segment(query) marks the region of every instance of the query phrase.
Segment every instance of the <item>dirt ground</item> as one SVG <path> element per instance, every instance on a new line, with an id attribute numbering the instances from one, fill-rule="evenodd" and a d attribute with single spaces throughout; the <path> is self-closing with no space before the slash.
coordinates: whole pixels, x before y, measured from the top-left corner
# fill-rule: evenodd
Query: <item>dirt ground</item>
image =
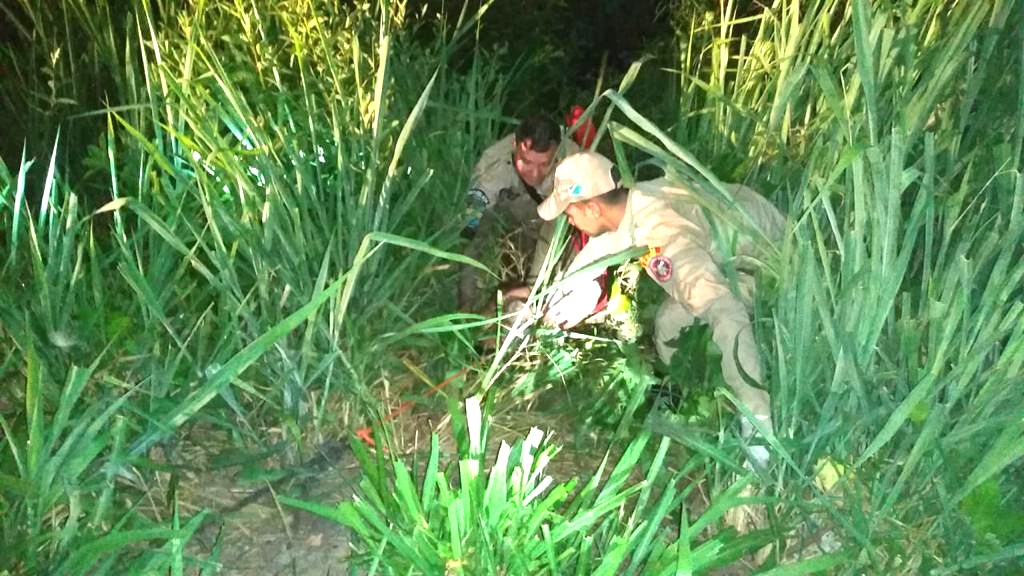
<path id="1" fill-rule="evenodd" d="M 351 496 L 352 488 L 359 478 L 358 464 L 347 449 L 332 454 L 333 460 L 312 475 L 276 483 L 240 481 L 240 468 L 200 472 L 183 479 L 179 491 L 183 510 L 208 508 L 213 512 L 189 544 L 188 555 L 204 563 L 191 573 L 230 576 L 275 576 L 296 575 L 331 576 L 349 573 L 350 533 L 345 527 L 309 513 L 280 504 L 276 497 L 284 495 L 329 505 Z"/>
<path id="2" fill-rule="evenodd" d="M 323 456 L 314 475 L 272 483 L 244 481 L 242 466 L 234 466 L 212 470 L 209 461 L 221 443 L 204 434 L 203 444 L 186 449 L 194 471 L 183 474 L 178 491 L 182 515 L 191 515 L 205 508 L 213 511 L 189 544 L 188 555 L 202 563 L 193 573 L 232 576 L 336 575 L 349 573 L 350 532 L 344 527 L 309 513 L 278 504 L 275 496 L 286 495 L 327 505 L 349 498 L 360 477 L 360 469 L 350 449 L 342 442 L 321 451 Z M 608 444 L 598 437 L 575 434 L 569 417 L 531 412 L 504 412 L 492 417 L 488 447 L 488 455 L 496 455 L 501 441 L 510 443 L 525 437 L 533 425 L 554 433 L 554 441 L 563 448 L 546 469 L 556 482 L 566 480 L 582 470 L 595 470 Z M 456 449 L 450 423 L 443 413 L 420 410 L 405 412 L 393 422 L 393 449 L 408 463 L 417 452 L 425 462 L 431 433 L 439 433 L 442 452 L 450 455 Z M 274 468 L 272 458 L 262 464 Z"/>
<path id="3" fill-rule="evenodd" d="M 218 574 L 230 576 L 278 576 L 293 575 L 330 576 L 350 573 L 351 535 L 346 528 L 309 513 L 278 504 L 276 496 L 286 495 L 325 505 L 331 505 L 350 497 L 361 473 L 351 450 L 342 441 L 322 448 L 316 469 L 296 478 L 272 483 L 243 481 L 241 466 L 223 468 L 213 471 L 188 473 L 182 478 L 179 493 L 183 515 L 190 515 L 204 508 L 214 511 L 189 544 L 188 555 L 204 563 L 190 573 L 196 574 Z M 563 448 L 546 469 L 557 483 L 584 472 L 596 470 L 608 447 L 608 440 L 595 434 L 578 434 L 570 414 L 554 414 L 531 411 L 499 413 L 492 418 L 487 453 L 492 458 L 502 441 L 511 443 L 526 436 L 533 425 L 554 433 L 554 441 Z M 393 448 L 406 463 L 412 462 L 415 453 L 425 463 L 431 433 L 438 432 L 443 453 L 452 454 L 455 448 L 450 423 L 443 413 L 414 409 L 394 420 Z M 212 450 L 207 435 L 206 446 L 195 446 L 189 451 L 195 454 L 193 469 L 203 469 Z M 702 490 L 696 490 L 688 506 L 691 513 L 699 513 L 710 504 Z M 752 563 L 741 564 L 715 571 L 716 576 L 747 574 L 753 570 Z M 611 454 L 610 466 L 617 460 L 619 454 Z M 275 463 L 269 459 L 264 465 L 274 467 Z"/>

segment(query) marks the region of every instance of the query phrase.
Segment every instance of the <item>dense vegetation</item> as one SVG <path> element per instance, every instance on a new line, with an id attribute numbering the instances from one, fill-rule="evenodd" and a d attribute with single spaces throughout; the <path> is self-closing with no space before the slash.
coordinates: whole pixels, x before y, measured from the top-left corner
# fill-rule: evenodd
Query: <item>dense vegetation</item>
<path id="1" fill-rule="evenodd" d="M 359 538 L 353 562 L 384 573 L 705 573 L 773 543 L 764 573 L 1019 573 L 1024 555 L 1024 305 L 1021 301 L 1024 228 L 1024 13 L 1019 2 L 781 0 L 740 14 L 732 3 L 669 2 L 659 14 L 673 30 L 647 47 L 652 58 L 620 70 L 612 62 L 591 86 L 553 77 L 551 65 L 580 58 L 569 45 L 540 47 L 515 58 L 483 32 L 503 25 L 487 4 L 437 16 L 430 4 L 249 0 L 5 0 L 0 9 L 12 25 L 0 56 L 0 104 L 5 132 L 0 169 L 0 531 L 0 574 L 179 574 L 200 569 L 185 544 L 212 514 L 180 512 L 176 474 L 188 464 L 175 446 L 217 432 L 245 450 L 276 449 L 282 466 L 301 464 L 310 449 L 381 415 L 381 389 L 412 364 L 425 381 L 443 382 L 458 450 L 447 454 L 438 441 L 410 462 L 352 445 L 365 471 L 356 497 L 336 506 L 281 499 L 345 523 Z M 530 79 L 546 78 L 569 94 L 595 94 L 588 111 L 601 125 L 602 145 L 632 171 L 660 170 L 697 187 L 712 207 L 722 197 L 721 181 L 743 181 L 763 191 L 788 213 L 788 238 L 762 272 L 756 321 L 776 413 L 772 468 L 762 475 L 745 471 L 730 398 L 696 351 L 672 368 L 682 394 L 713 406 L 689 417 L 646 417 L 645 395 L 659 377 L 646 344 L 575 338 L 532 328 L 524 315 L 503 322 L 451 311 L 457 265 L 478 265 L 459 255 L 463 188 L 476 155 L 507 128 Z M 495 453 L 487 450 L 488 415 L 557 386 L 599 399 L 579 420 L 617 447 L 599 467 L 576 470 L 578 481 L 546 471 L 557 450 L 539 431 Z M 743 535 L 724 526 L 730 508 L 765 504 L 769 523 Z M 482 355 L 476 342 L 481 328 L 498 332 L 498 350 Z M 540 29 L 559 3 L 528 15 Z M 710 494 L 710 508 L 691 506 L 695 490 Z"/>

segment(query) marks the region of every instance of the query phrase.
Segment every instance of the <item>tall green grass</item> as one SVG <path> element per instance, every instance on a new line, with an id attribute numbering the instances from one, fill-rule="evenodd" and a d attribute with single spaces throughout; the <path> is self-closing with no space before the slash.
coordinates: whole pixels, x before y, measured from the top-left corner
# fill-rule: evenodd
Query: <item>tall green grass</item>
<path id="1" fill-rule="evenodd" d="M 778 2 L 759 15 L 740 20 L 729 3 L 711 26 L 697 21 L 681 32 L 681 118 L 672 135 L 725 179 L 746 180 L 789 207 L 791 232 L 775 272 L 777 292 L 765 298 L 761 334 L 770 363 L 777 429 L 786 456 L 768 484 L 779 497 L 782 522 L 823 522 L 807 510 L 825 512 L 865 569 L 882 573 L 986 571 L 1020 565 L 1022 421 L 1020 300 L 1024 141 L 1024 84 L 1019 2 L 948 3 Z M 821 458 L 844 462 L 848 472 L 837 493 L 806 495 L 806 480 Z M 694 174 L 694 163 L 678 152 L 666 162 L 683 174 Z M 984 514 L 1002 515 L 1011 522 L 1000 525 Z M 648 132 L 666 146 L 668 135 Z"/>
<path id="2" fill-rule="evenodd" d="M 658 127 L 646 119 L 641 106 L 610 90 L 594 107 L 609 107 L 607 131 L 622 162 L 641 152 L 673 178 L 696 187 L 711 211 L 730 201 L 721 181 L 743 181 L 765 192 L 789 211 L 789 233 L 778 254 L 766 263 L 756 321 L 773 392 L 776 430 L 765 430 L 777 464 L 759 483 L 770 507 L 777 538 L 766 572 L 829 570 L 840 573 L 1017 573 L 1021 566 L 1024 507 L 1020 486 L 1024 440 L 1021 315 L 1024 105 L 1021 5 L 1012 2 L 895 4 L 779 1 L 755 15 L 738 16 L 734 3 L 680 30 L 680 117 L 675 126 Z M 724 495 L 737 446 L 731 435 L 669 426 L 670 435 L 707 459 L 711 494 Z M 476 525 L 482 535 L 501 526 L 484 519 Z M 798 566 L 774 566 L 808 554 L 812 557 Z M 824 533 L 834 542 L 818 547 Z M 549 378 L 565 378 L 564 366 Z"/>
<path id="3" fill-rule="evenodd" d="M 16 573 L 183 573 L 191 561 L 181 550 L 205 517 L 180 518 L 174 490 L 161 495 L 148 488 L 152 473 L 182 464 L 173 439 L 215 428 L 246 446 L 284 442 L 294 464 L 311 442 L 339 433 L 361 412 L 376 412 L 375 384 L 401 370 L 400 354 L 436 377 L 479 360 L 463 330 L 485 320 L 446 312 L 457 262 L 458 209 L 471 162 L 500 131 L 509 77 L 480 51 L 461 72 L 446 65 L 452 54 L 471 45 L 480 16 L 465 10 L 455 27 L 432 24 L 395 1 L 351 6 L 323 1 L 20 2 L 3 7 L 22 37 L 4 51 L 3 108 L 29 140 L 1 168 L 0 370 L 4 450 L 0 451 L 1 569 Z M 1024 107 L 1020 3 L 888 3 L 780 0 L 750 14 L 727 2 L 703 18 L 679 20 L 678 103 L 678 122 L 666 127 L 648 122 L 647 105 L 608 90 L 592 107 L 621 160 L 641 155 L 673 177 L 699 186 L 710 206 L 729 201 L 719 181 L 747 181 L 789 211 L 789 234 L 778 255 L 766 263 L 756 321 L 775 405 L 774 466 L 767 476 L 735 482 L 739 444 L 727 425 L 712 434 L 689 428 L 670 433 L 692 453 L 686 463 L 667 460 L 668 442 L 647 451 L 646 434 L 623 424 L 618 433 L 639 434 L 611 476 L 580 470 L 585 490 L 555 479 L 543 500 L 526 498 L 524 445 L 490 458 L 471 439 L 513 391 L 595 380 L 633 414 L 653 378 L 644 360 L 605 346 L 599 359 L 550 339 L 508 338 L 470 380 L 486 398 L 480 420 L 456 425 L 467 433 L 451 475 L 435 445 L 426 469 L 364 455 L 363 500 L 323 514 L 343 517 L 362 538 L 367 561 L 382 571 L 474 571 L 514 564 L 523 571 L 701 572 L 773 540 L 768 573 L 1011 573 L 1020 565 L 1024 428 L 1020 382 Z M 709 535 L 746 481 L 754 481 L 771 511 L 771 532 Z M 714 507 L 690 519 L 681 478 L 706 482 Z M 790 566 L 797 553 L 818 554 L 809 540 L 825 529 L 837 534 L 841 549 Z M 511 319 L 514 335 L 527 335 L 527 321 Z"/>
<path id="4" fill-rule="evenodd" d="M 680 119 L 673 127 L 657 127 L 616 91 L 607 91 L 594 107 L 609 106 L 606 128 L 621 162 L 641 151 L 673 178 L 697 187 L 710 210 L 730 201 L 721 181 L 742 181 L 763 190 L 789 211 L 789 233 L 779 252 L 766 263 L 756 320 L 774 396 L 776 430 L 766 431 L 776 465 L 757 483 L 770 510 L 775 543 L 765 573 L 1014 573 L 1020 566 L 1024 496 L 1020 493 L 1022 426 L 1020 298 L 1023 182 L 1020 172 L 1024 135 L 1024 86 L 1019 75 L 1004 73 L 1023 67 L 1018 3 L 963 4 L 919 3 L 905 8 L 887 4 L 778 1 L 757 15 L 739 17 L 732 3 L 705 20 L 693 20 L 680 34 Z M 507 526 L 490 514 L 486 499 L 470 507 L 477 519 L 469 533 L 461 532 L 448 503 L 404 505 L 398 495 L 416 489 L 397 461 L 393 478 L 372 475 L 359 500 L 326 514 L 357 529 L 383 571 L 428 570 L 429 563 L 450 560 L 449 569 L 486 572 L 492 557 L 447 544 L 523 537 L 504 566 L 519 566 L 545 532 L 498 536 Z M 629 523 L 610 521 L 595 550 L 583 544 L 562 549 L 550 544 L 549 565 L 522 569 L 523 573 L 564 570 L 589 555 L 612 571 L 658 568 L 659 559 L 633 547 L 621 558 L 612 542 L 628 541 Z M 738 446 L 732 432 L 708 434 L 693 428 L 672 428 L 670 434 L 703 458 L 711 495 L 722 507 L 734 506 L 728 488 Z M 549 379 L 571 376 L 573 362 L 554 355 Z M 478 491 L 502 481 L 506 463 L 500 457 Z M 681 567 L 690 559 L 682 543 L 670 550 Z M 434 485 L 433 464 L 419 481 L 428 493 Z M 367 518 L 388 518 L 396 522 L 385 533 Z M 687 514 L 682 500 L 667 500 L 666 506 Z M 422 507 L 423 523 L 408 516 Z M 824 533 L 834 541 L 818 547 Z"/>
<path id="5" fill-rule="evenodd" d="M 500 129 L 505 77 L 480 62 L 466 75 L 445 67 L 450 51 L 471 39 L 478 15 L 465 10 L 455 29 L 429 36 L 414 33 L 432 23 L 389 1 L 350 7 L 330 2 L 127 2 L 125 19 L 111 18 L 112 6 L 26 1 L 5 10 L 20 18 L 24 51 L 3 54 L 16 73 L 7 79 L 6 114 L 34 120 L 21 162 L 6 156 L 0 199 L 4 247 L 2 333 L 4 393 L 4 450 L 0 456 L 5 570 L 30 572 L 121 573 L 154 540 L 167 542 L 174 554 L 146 553 L 181 573 L 183 541 L 201 523 L 148 504 L 175 498 L 146 489 L 151 474 L 183 464 L 174 443 L 189 427 L 224 430 L 239 445 L 286 444 L 285 461 L 299 462 L 309 445 L 339 434 L 376 408 L 371 386 L 401 366 L 398 356 L 436 349 L 431 337 L 388 338 L 448 301 L 451 272 L 460 225 L 453 217 L 472 158 Z M 103 103 L 77 97 L 34 106 L 35 86 L 15 87 L 22 66 L 34 73 L 45 50 L 77 54 L 56 71 L 55 91 L 80 85 L 104 89 Z M 65 33 L 64 23 L 88 17 L 86 30 Z M 39 133 L 63 135 L 39 151 Z M 424 369 L 434 371 L 442 362 L 423 359 Z M 475 356 L 467 346 L 452 358 Z M 30 160 L 43 152 L 48 162 Z"/>

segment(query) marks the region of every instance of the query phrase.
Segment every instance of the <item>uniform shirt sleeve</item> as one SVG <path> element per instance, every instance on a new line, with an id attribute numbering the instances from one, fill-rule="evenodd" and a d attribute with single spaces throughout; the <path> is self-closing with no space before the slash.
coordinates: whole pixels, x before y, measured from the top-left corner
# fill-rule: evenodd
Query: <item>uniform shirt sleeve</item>
<path id="1" fill-rule="evenodd" d="M 499 205 L 504 190 L 514 185 L 514 168 L 511 163 L 512 145 L 512 134 L 495 143 L 485 150 L 474 167 L 466 197 L 466 213 L 464 219 L 469 238 L 473 236 L 480 225 L 485 212 L 489 212 Z"/>
<path id="2" fill-rule="evenodd" d="M 605 269 L 596 269 L 583 274 L 573 274 L 605 256 L 616 254 L 629 247 L 629 236 L 613 232 L 591 238 L 573 260 L 562 278 L 567 278 L 560 284 L 558 293 L 554 296 L 547 315 L 559 325 L 574 326 L 593 313 L 603 293 L 603 287 L 599 281 Z"/>
<path id="3" fill-rule="evenodd" d="M 499 201 L 501 190 L 512 185 L 512 175 L 514 175 L 514 168 L 512 164 L 512 135 L 508 135 L 495 143 L 485 150 L 474 167 L 470 181 L 468 195 L 476 198 L 483 203 L 485 209 L 492 207 Z"/>
<path id="4" fill-rule="evenodd" d="M 484 165 L 484 161 L 488 159 L 483 157 L 474 170 L 467 196 L 486 210 L 496 205 L 500 197 L 500 190 L 507 185 L 498 178 L 495 173 L 497 167 L 492 164 Z"/>
<path id="5" fill-rule="evenodd" d="M 722 367 L 724 379 L 734 391 L 740 392 L 749 388 L 742 373 L 757 382 L 761 382 L 761 372 L 757 349 L 748 313 L 741 300 L 734 295 L 727 280 L 704 247 L 685 237 L 675 240 L 647 262 L 647 271 L 673 298 L 689 310 L 693 315 L 707 323 L 712 329 L 713 339 L 723 354 Z"/>

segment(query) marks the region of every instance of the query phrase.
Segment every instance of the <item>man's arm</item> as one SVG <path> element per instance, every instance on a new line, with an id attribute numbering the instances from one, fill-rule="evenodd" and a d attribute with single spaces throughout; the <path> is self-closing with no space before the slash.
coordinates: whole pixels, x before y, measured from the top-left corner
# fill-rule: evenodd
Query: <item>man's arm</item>
<path id="1" fill-rule="evenodd" d="M 491 209 L 482 213 L 465 250 L 465 254 L 470 257 L 486 264 L 491 260 L 489 251 L 496 251 L 498 247 L 496 240 L 500 235 L 501 217 L 497 210 Z M 476 312 L 484 306 L 483 295 L 488 292 L 485 288 L 489 280 L 483 271 L 473 266 L 464 265 L 459 268 L 458 297 L 458 306 L 460 310 L 468 312 Z"/>
<path id="2" fill-rule="evenodd" d="M 479 229 L 483 221 L 484 214 L 494 209 L 498 204 L 502 183 L 497 181 L 492 175 L 487 172 L 487 168 L 484 164 L 487 159 L 486 157 L 480 160 L 474 170 L 470 186 L 465 196 L 465 227 L 462 235 L 467 238 L 472 239 L 479 233 Z"/>
<path id="3" fill-rule="evenodd" d="M 500 162 L 503 154 L 510 147 L 504 139 L 494 144 L 483 153 L 474 167 L 465 199 L 464 228 L 461 235 L 470 241 L 466 249 L 466 255 L 478 260 L 486 262 L 487 250 L 494 248 L 493 244 L 500 229 L 500 216 L 495 213 L 501 208 L 501 189 L 509 184 L 503 180 Z M 462 266 L 459 271 L 458 298 L 459 309 L 465 311 L 477 311 L 482 305 L 483 285 L 486 281 L 482 271 L 474 267 Z"/>
<path id="4" fill-rule="evenodd" d="M 576 275 L 562 284 L 545 313 L 545 323 L 564 329 L 570 329 L 584 320 L 593 313 L 603 291 L 599 279 L 604 270 L 593 270 L 586 274 Z M 575 257 L 563 277 L 567 278 L 577 271 L 598 260 L 626 249 L 627 245 L 619 246 L 624 242 L 617 234 L 609 233 L 590 240 Z"/>

